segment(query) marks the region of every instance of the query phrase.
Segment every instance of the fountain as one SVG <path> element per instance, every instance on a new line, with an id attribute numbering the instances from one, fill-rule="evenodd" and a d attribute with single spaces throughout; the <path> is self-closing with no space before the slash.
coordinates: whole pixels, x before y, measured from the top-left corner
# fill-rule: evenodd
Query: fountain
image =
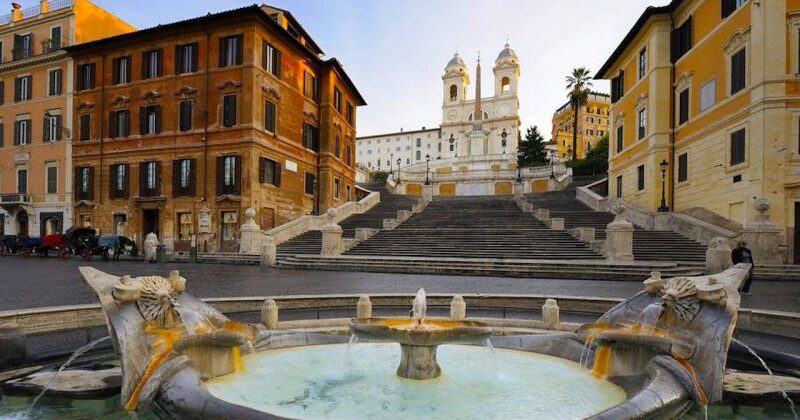
<path id="1" fill-rule="evenodd" d="M 492 329 L 482 323 L 467 321 L 435 321 L 426 319 L 427 303 L 424 289 L 420 289 L 412 303 L 412 318 L 408 320 L 400 318 L 373 318 L 355 319 L 351 322 L 350 331 L 356 338 L 399 343 L 401 347 L 401 358 L 396 375 L 410 379 L 430 379 L 438 377 L 441 373 L 441 368 L 437 361 L 436 354 L 439 345 L 448 343 L 471 344 L 484 343 L 492 333 Z"/>
<path id="2" fill-rule="evenodd" d="M 739 303 L 737 288 L 747 274 L 750 266 L 741 264 L 713 276 L 662 278 L 656 273 L 644 283 L 644 290 L 611 309 L 597 320 L 576 330 L 544 334 L 493 335 L 492 326 L 464 319 L 463 311 L 455 311 L 454 320 L 427 317 L 426 293 L 421 289 L 414 298 L 410 318 L 373 318 L 368 299 L 360 299 L 361 317 L 349 321 L 351 337 L 300 330 L 279 330 L 275 312 L 265 325 L 248 325 L 232 322 L 223 314 L 185 292 L 185 280 L 176 271 L 167 276 L 117 277 L 86 266 L 80 269 L 84 279 L 98 295 L 116 352 L 120 355 L 123 374 L 119 403 L 128 411 L 154 410 L 171 418 L 266 418 L 467 417 L 631 419 L 635 418 L 676 418 L 691 408 L 721 401 L 722 379 Z M 487 343 L 494 348 L 494 357 L 479 345 Z M 550 312 L 558 312 L 554 302 L 548 302 Z"/>

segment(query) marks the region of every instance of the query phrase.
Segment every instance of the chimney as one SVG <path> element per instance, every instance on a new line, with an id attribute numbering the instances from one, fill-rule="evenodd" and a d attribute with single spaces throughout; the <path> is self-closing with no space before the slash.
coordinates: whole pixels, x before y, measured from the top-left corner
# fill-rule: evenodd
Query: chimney
<path id="1" fill-rule="evenodd" d="M 50 9 L 50 1 L 48 0 L 40 0 L 40 12 L 41 14 L 45 14 L 49 13 Z"/>
<path id="2" fill-rule="evenodd" d="M 23 14 L 21 10 L 21 5 L 17 3 L 12 3 L 11 18 L 11 22 L 15 22 L 19 21 L 23 19 Z"/>

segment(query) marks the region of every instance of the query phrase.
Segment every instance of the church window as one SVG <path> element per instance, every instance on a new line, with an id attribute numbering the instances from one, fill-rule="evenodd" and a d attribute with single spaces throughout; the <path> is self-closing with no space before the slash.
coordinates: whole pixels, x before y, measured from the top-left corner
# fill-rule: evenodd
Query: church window
<path id="1" fill-rule="evenodd" d="M 503 77 L 501 80 L 501 93 L 506 93 L 510 91 L 510 79 L 507 77 Z"/>
<path id="2" fill-rule="evenodd" d="M 451 85 L 449 89 L 450 101 L 452 102 L 457 100 L 457 86 L 455 85 Z"/>

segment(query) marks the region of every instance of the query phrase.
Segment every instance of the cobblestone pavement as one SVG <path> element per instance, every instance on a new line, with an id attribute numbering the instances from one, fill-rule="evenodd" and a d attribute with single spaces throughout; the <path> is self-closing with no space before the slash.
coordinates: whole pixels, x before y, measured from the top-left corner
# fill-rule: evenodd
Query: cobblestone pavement
<path id="1" fill-rule="evenodd" d="M 78 266 L 91 265 L 101 270 L 120 275 L 125 274 L 140 275 L 157 274 L 166 276 L 170 270 L 177 269 L 188 279 L 187 290 L 198 297 L 263 296 L 272 295 L 385 293 L 412 293 L 422 286 L 430 293 L 505 293 L 577 296 L 628 297 L 642 289 L 639 282 L 611 281 L 536 279 L 489 277 L 304 271 L 266 269 L 256 266 L 169 263 L 163 264 L 149 264 L 131 261 L 113 262 L 94 261 L 86 263 L 76 258 L 64 261 L 53 258 L 42 259 L 37 257 L 23 258 L 13 256 L 0 259 L 0 311 L 52 306 L 97 303 L 96 297 L 80 279 Z M 756 279 L 751 289 L 751 294 L 743 297 L 743 307 L 800 312 L 800 282 L 760 282 Z"/>

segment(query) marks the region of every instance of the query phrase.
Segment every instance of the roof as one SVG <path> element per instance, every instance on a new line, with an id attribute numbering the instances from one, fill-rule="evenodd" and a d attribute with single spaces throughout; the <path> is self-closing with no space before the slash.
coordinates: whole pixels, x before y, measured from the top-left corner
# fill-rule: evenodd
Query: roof
<path id="1" fill-rule="evenodd" d="M 310 48 L 291 35 L 273 19 L 265 9 L 258 5 L 254 4 L 248 6 L 216 13 L 210 13 L 206 15 L 156 26 L 132 32 L 121 34 L 62 48 L 72 55 L 85 52 L 94 52 L 101 48 L 112 45 L 129 42 L 150 36 L 163 36 L 165 32 L 172 31 L 176 32 L 187 27 L 196 27 L 226 19 L 233 19 L 251 15 L 264 21 L 266 25 L 271 26 L 279 36 L 283 36 L 286 41 L 296 46 L 312 60 L 321 66 L 329 66 L 333 67 L 352 91 L 361 106 L 367 103 L 344 70 L 340 62 L 334 58 L 324 60 Z M 305 41 L 314 48 L 322 52 L 308 35 Z M 297 22 L 289 13 L 284 11 L 295 23 Z"/>
<path id="2" fill-rule="evenodd" d="M 606 74 L 620 57 L 628 46 L 638 34 L 650 18 L 657 15 L 674 12 L 685 0 L 671 0 L 668 5 L 656 7 L 652 6 L 648 6 L 611 55 L 597 72 L 593 78 L 600 79 L 606 78 Z"/>
<path id="3" fill-rule="evenodd" d="M 322 50 L 308 33 L 305 29 L 295 17 L 287 10 L 283 9 L 270 5 L 263 4 L 262 7 L 270 8 L 281 12 L 285 14 L 288 20 L 298 28 L 305 35 L 307 43 L 308 43 L 317 51 L 321 54 L 325 54 Z"/>
<path id="4" fill-rule="evenodd" d="M 435 128 L 406 131 L 401 131 L 388 133 L 371 135 L 358 137 L 357 136 L 356 140 L 368 139 L 372 138 L 381 137 L 393 136 L 420 133 L 439 131 L 442 130 L 438 127 Z"/>
<path id="5" fill-rule="evenodd" d="M 451 60 L 447 63 L 446 68 L 450 68 L 452 66 L 457 66 L 459 65 L 464 66 L 465 64 L 458 53 L 456 52 Z"/>

